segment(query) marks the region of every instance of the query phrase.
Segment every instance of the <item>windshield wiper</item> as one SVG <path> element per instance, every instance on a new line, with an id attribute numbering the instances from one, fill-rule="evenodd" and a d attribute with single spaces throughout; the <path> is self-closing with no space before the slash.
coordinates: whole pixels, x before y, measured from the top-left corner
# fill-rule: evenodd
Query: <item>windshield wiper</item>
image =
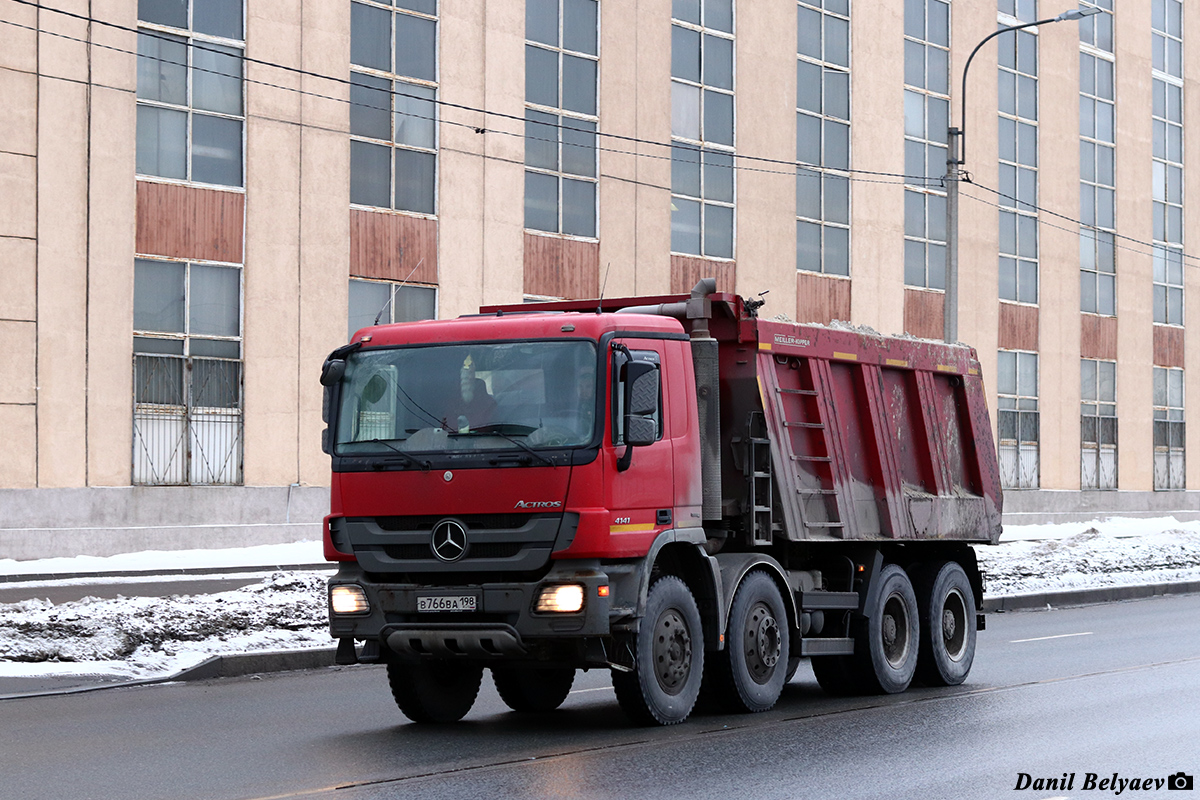
<path id="1" fill-rule="evenodd" d="M 452 438 L 462 436 L 484 437 L 495 436 L 502 438 L 519 447 L 535 458 L 552 467 L 558 466 L 554 461 L 539 453 L 527 444 L 509 435 L 498 430 L 492 430 L 492 426 L 483 426 L 488 429 L 474 429 L 463 432 L 448 431 L 448 435 Z"/>
<path id="2" fill-rule="evenodd" d="M 424 471 L 428 471 L 431 467 L 431 462 L 427 461 L 421 461 L 401 450 L 386 440 L 378 438 L 367 440 L 363 440 L 362 443 L 373 444 L 381 444 L 397 453 L 402 459 L 412 466 L 421 468 Z"/>

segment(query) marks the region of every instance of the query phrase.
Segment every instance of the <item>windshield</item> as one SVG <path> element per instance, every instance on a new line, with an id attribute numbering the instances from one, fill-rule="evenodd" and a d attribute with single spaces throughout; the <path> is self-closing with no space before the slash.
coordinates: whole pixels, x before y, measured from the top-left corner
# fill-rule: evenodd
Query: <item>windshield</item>
<path id="1" fill-rule="evenodd" d="M 336 453 L 344 455 L 393 452 L 436 452 L 509 449 L 517 450 L 588 445 L 594 438 L 598 397 L 596 390 L 596 346 L 592 341 L 554 341 L 546 342 L 504 342 L 429 346 L 359 351 L 348 356 L 337 425 Z"/>

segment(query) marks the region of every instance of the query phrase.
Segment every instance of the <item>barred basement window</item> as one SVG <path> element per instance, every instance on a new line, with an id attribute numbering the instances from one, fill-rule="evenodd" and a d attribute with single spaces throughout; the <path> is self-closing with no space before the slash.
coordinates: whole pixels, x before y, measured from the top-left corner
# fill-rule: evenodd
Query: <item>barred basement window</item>
<path id="1" fill-rule="evenodd" d="M 1085 359 L 1081 361 L 1081 489 L 1117 489 L 1117 428 L 1116 405 L 1116 362 Z"/>
<path id="2" fill-rule="evenodd" d="M 353 204 L 429 214 L 436 212 L 437 98 L 437 0 L 397 0 L 395 12 L 388 6 L 355 0 L 351 5 L 351 89 L 350 93 L 351 169 L 350 199 Z"/>
<path id="3" fill-rule="evenodd" d="M 377 318 L 380 324 L 436 319 L 437 292 L 435 288 L 383 281 L 372 281 L 351 278 L 349 282 L 347 341 L 358 330 L 375 324 Z"/>
<path id="4" fill-rule="evenodd" d="M 1001 483 L 1004 488 L 1037 488 L 1039 484 L 1038 354 L 1030 352 L 998 351 L 998 449 Z"/>
<path id="5" fill-rule="evenodd" d="M 735 136 L 734 91 L 735 34 L 733 0 L 708 0 L 704 3 L 676 1 L 673 6 L 671 57 L 672 148 L 671 251 L 675 253 L 730 259 L 734 258 L 736 185 L 734 170 Z"/>
<path id="6" fill-rule="evenodd" d="M 138 174 L 228 186 L 243 186 L 243 133 L 244 123 L 243 82 L 244 37 L 242 19 L 242 0 L 208 0 L 202 3 L 185 0 L 140 0 L 138 7 L 137 137 L 136 170 Z"/>
<path id="7" fill-rule="evenodd" d="M 1185 463 L 1186 434 L 1185 423 L 1184 370 L 1176 368 L 1153 367 L 1154 438 L 1153 465 L 1154 490 L 1181 490 L 1186 488 Z"/>
<path id="8" fill-rule="evenodd" d="M 241 270 L 238 266 L 135 259 L 133 484 L 168 485 L 240 484 L 242 480 L 242 411 Z"/>
<path id="9" fill-rule="evenodd" d="M 598 30 L 599 12 L 597 0 L 530 0 L 526 3 L 525 228 L 586 237 L 597 236 L 597 198 L 598 180 L 596 134 L 598 123 Z"/>
<path id="10" fill-rule="evenodd" d="M 797 269 L 846 276 L 850 274 L 850 199 L 848 171 L 850 167 L 850 0 L 803 0 L 797 6 L 797 106 L 796 153 L 797 161 L 824 169 L 797 168 L 796 201 Z"/>

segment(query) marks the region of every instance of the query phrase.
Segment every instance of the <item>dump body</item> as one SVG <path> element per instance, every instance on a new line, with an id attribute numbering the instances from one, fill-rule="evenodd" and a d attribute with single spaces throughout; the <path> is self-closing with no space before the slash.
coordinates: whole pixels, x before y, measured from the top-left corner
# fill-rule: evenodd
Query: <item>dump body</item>
<path id="1" fill-rule="evenodd" d="M 959 683 L 970 669 L 984 586 L 971 545 L 999 541 L 1001 501 L 997 463 L 978 360 L 970 348 L 846 327 L 806 325 L 757 318 L 757 304 L 716 292 L 706 279 L 688 295 L 485 307 L 477 317 L 366 328 L 325 361 L 325 449 L 333 460 L 331 512 L 325 526 L 325 557 L 340 564 L 330 583 L 330 632 L 339 642 L 339 663 L 385 661 L 400 710 L 415 720 L 456 719 L 470 709 L 483 667 L 491 667 L 503 700 L 515 709 L 551 709 L 565 697 L 575 668 L 610 667 L 621 706 L 640 721 L 667 724 L 687 718 L 707 671 L 730 707 L 753 711 L 770 708 L 801 657 L 811 657 L 819 682 L 832 691 L 902 691 L 919 671 L 927 683 Z"/>

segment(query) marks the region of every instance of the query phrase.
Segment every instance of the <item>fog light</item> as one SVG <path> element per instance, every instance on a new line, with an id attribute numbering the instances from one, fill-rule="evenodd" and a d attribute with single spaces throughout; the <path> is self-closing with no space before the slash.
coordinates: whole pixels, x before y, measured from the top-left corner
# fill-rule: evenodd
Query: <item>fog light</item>
<path id="1" fill-rule="evenodd" d="M 338 585 L 331 588 L 330 593 L 331 606 L 334 614 L 361 614 L 369 612 L 370 607 L 363 588 L 357 585 Z"/>
<path id="2" fill-rule="evenodd" d="M 584 586 L 577 584 L 569 584 L 543 587 L 538 597 L 535 610 L 540 613 L 574 613 L 579 611 L 583 608 L 584 600 Z"/>

